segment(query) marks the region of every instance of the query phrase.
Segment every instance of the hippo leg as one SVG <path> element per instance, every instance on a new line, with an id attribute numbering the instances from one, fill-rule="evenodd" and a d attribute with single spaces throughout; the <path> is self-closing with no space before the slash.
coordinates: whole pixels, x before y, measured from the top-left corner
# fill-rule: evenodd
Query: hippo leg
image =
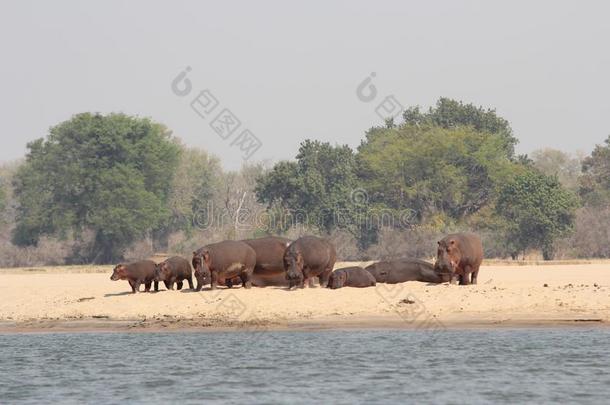
<path id="1" fill-rule="evenodd" d="M 174 288 L 175 279 L 174 278 L 170 278 L 170 279 L 167 283 L 167 289 L 169 290 L 173 290 Z"/>
<path id="2" fill-rule="evenodd" d="M 150 289 L 152 285 L 152 282 L 145 282 L 145 292 L 150 292 Z"/>
<path id="3" fill-rule="evenodd" d="M 471 275 L 471 284 L 472 284 L 476 285 L 477 283 L 479 269 L 478 268 L 472 272 Z"/>
<path id="4" fill-rule="evenodd" d="M 214 272 L 211 272 L 211 290 L 215 290 L 217 288 L 218 284 L 218 276 L 216 271 L 212 271 Z"/>
<path id="5" fill-rule="evenodd" d="M 180 291 L 182 289 L 183 285 L 183 281 L 178 281 L 176 284 L 176 289 Z"/>
<path id="6" fill-rule="evenodd" d="M 250 278 L 247 274 L 243 274 L 239 276 L 242 282 L 243 287 L 246 289 L 250 289 L 252 285 Z"/>
<path id="7" fill-rule="evenodd" d="M 158 281 L 154 281 L 154 291 L 157 292 L 159 291 L 159 283 Z"/>
<path id="8" fill-rule="evenodd" d="M 140 284 L 141 286 L 142 282 L 141 280 L 136 280 L 135 282 L 134 280 L 134 285 L 132 286 L 133 292 L 134 294 L 139 292 Z"/>
<path id="9" fill-rule="evenodd" d="M 331 269 L 327 269 L 319 275 L 319 281 L 320 287 L 327 287 L 329 279 L 330 276 L 332 272 L 332 267 Z"/>
<path id="10" fill-rule="evenodd" d="M 472 267 L 470 266 L 466 266 L 464 267 L 462 275 L 460 279 L 460 285 L 469 285 L 470 283 L 470 279 L 472 271 Z"/>
<path id="11" fill-rule="evenodd" d="M 136 290 L 137 292 L 135 285 L 136 287 L 136 285 L 135 281 L 133 281 L 129 280 L 129 283 L 132 289 L 132 293 L 136 293 Z"/>
<path id="12" fill-rule="evenodd" d="M 166 288 L 168 290 L 170 289 L 170 285 L 169 282 L 164 280 L 165 281 L 163 281 Z"/>
<path id="13" fill-rule="evenodd" d="M 194 288 L 192 277 L 190 277 L 186 279 L 189 285 L 189 287 L 192 291 Z"/>

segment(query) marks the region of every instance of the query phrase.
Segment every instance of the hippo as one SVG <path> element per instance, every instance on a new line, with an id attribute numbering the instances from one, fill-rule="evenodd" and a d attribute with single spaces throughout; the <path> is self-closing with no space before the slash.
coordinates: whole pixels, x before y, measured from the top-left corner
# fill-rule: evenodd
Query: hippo
<path id="1" fill-rule="evenodd" d="M 165 282 L 167 289 L 172 291 L 174 287 L 175 282 L 177 290 L 181 290 L 183 285 L 183 280 L 187 280 L 190 290 L 194 289 L 192 277 L 192 272 L 191 263 L 182 257 L 174 256 L 156 265 L 155 274 L 155 281 L 161 281 Z"/>
<path id="2" fill-rule="evenodd" d="M 286 276 L 289 283 L 289 288 L 299 287 L 303 289 L 307 282 L 311 288 L 313 285 L 313 277 L 319 277 L 320 287 L 326 287 L 336 259 L 336 252 L 333 244 L 323 239 L 312 236 L 304 236 L 291 243 L 286 250 L 284 256 L 284 267 L 286 271 Z"/>
<path id="3" fill-rule="evenodd" d="M 145 292 L 150 292 L 151 285 L 154 281 L 154 290 L 158 292 L 158 281 L 155 281 L 155 267 L 156 265 L 153 261 L 147 260 L 126 264 L 118 264 L 114 269 L 110 279 L 114 281 L 121 280 L 128 280 L 134 294 L 138 292 L 141 284 L 145 284 Z"/>
<path id="4" fill-rule="evenodd" d="M 212 290 L 216 289 L 220 282 L 230 280 L 231 286 L 235 277 L 239 277 L 243 285 L 247 289 L 251 287 L 251 279 L 254 268 L 256 264 L 256 252 L 247 244 L 240 241 L 224 241 L 205 246 L 193 253 L 192 263 L 197 281 L 197 286 L 196 291 L 200 291 L 205 284 L 210 283 Z"/>
<path id="5" fill-rule="evenodd" d="M 379 283 L 383 283 L 394 284 L 409 281 L 416 281 L 432 283 L 440 283 L 450 281 L 450 276 L 440 274 L 434 271 L 434 267 L 431 263 L 421 260 L 404 258 L 406 259 L 401 259 L 386 261 L 381 261 L 370 265 L 365 268 L 374 278 Z"/>
<path id="6" fill-rule="evenodd" d="M 363 268 L 355 266 L 353 267 L 342 268 L 334 271 L 330 275 L 327 287 L 332 289 L 336 289 L 344 287 L 359 287 L 359 288 L 375 286 L 376 285 L 376 281 L 372 274 Z"/>
<path id="7" fill-rule="evenodd" d="M 257 287 L 276 286 L 289 286 L 284 267 L 283 257 L 286 249 L 292 241 L 286 238 L 270 236 L 256 239 L 251 239 L 243 240 L 243 242 L 249 245 L 256 253 L 256 264 L 252 278 L 252 284 Z"/>
<path id="8" fill-rule="evenodd" d="M 477 284 L 478 272 L 483 259 L 483 249 L 481 240 L 478 235 L 471 233 L 456 233 L 447 236 L 438 242 L 437 259 L 435 265 L 435 271 L 440 274 L 448 274 L 452 275 L 452 285 L 459 279 L 459 285 Z"/>

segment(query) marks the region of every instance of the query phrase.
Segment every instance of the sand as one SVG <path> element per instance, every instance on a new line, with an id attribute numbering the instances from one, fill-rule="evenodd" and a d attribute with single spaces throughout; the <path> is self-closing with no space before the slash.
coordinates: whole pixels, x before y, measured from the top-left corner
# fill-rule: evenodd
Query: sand
<path id="1" fill-rule="evenodd" d="M 11 332 L 51 330 L 125 330 L 244 329 L 254 331 L 273 329 L 365 328 L 424 328 L 432 330 L 455 327 L 478 327 L 532 325 L 610 324 L 610 262 L 596 262 L 589 264 L 526 265 L 522 266 L 488 265 L 481 267 L 478 286 L 464 286 L 410 282 L 394 285 L 379 284 L 375 287 L 362 289 L 346 288 L 336 290 L 313 288 L 291 291 L 282 288 L 222 289 L 214 291 L 166 291 L 161 283 L 159 293 L 131 294 L 127 281 L 110 281 L 111 267 L 49 268 L 0 270 L 0 332 Z"/>

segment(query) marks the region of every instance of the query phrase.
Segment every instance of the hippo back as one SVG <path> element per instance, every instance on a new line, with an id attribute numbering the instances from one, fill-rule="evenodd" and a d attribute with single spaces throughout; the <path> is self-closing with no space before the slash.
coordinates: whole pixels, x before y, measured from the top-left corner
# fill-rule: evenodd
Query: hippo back
<path id="1" fill-rule="evenodd" d="M 284 274 L 284 264 L 283 259 L 286 249 L 292 241 L 290 239 L 278 237 L 265 237 L 263 238 L 243 240 L 243 242 L 250 246 L 256 253 L 256 265 L 254 269 L 254 275 L 269 276 L 277 276 L 279 273 Z"/>

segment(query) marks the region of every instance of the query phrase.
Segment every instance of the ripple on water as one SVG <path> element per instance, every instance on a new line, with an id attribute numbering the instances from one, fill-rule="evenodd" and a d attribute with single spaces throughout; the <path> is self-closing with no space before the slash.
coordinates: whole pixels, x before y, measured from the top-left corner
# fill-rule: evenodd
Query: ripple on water
<path id="1" fill-rule="evenodd" d="M 368 403 L 391 402 L 478 403 L 483 402 L 506 403 L 575 402 L 604 403 L 610 394 L 610 331 L 605 329 L 521 329 L 517 330 L 450 330 L 435 334 L 434 339 L 425 331 L 365 331 L 269 332 L 253 336 L 246 333 L 154 333 L 0 335 L 0 402 L 50 403 L 55 402 L 134 402 L 165 403 L 178 399 L 185 403 L 215 402 L 244 403 Z"/>

